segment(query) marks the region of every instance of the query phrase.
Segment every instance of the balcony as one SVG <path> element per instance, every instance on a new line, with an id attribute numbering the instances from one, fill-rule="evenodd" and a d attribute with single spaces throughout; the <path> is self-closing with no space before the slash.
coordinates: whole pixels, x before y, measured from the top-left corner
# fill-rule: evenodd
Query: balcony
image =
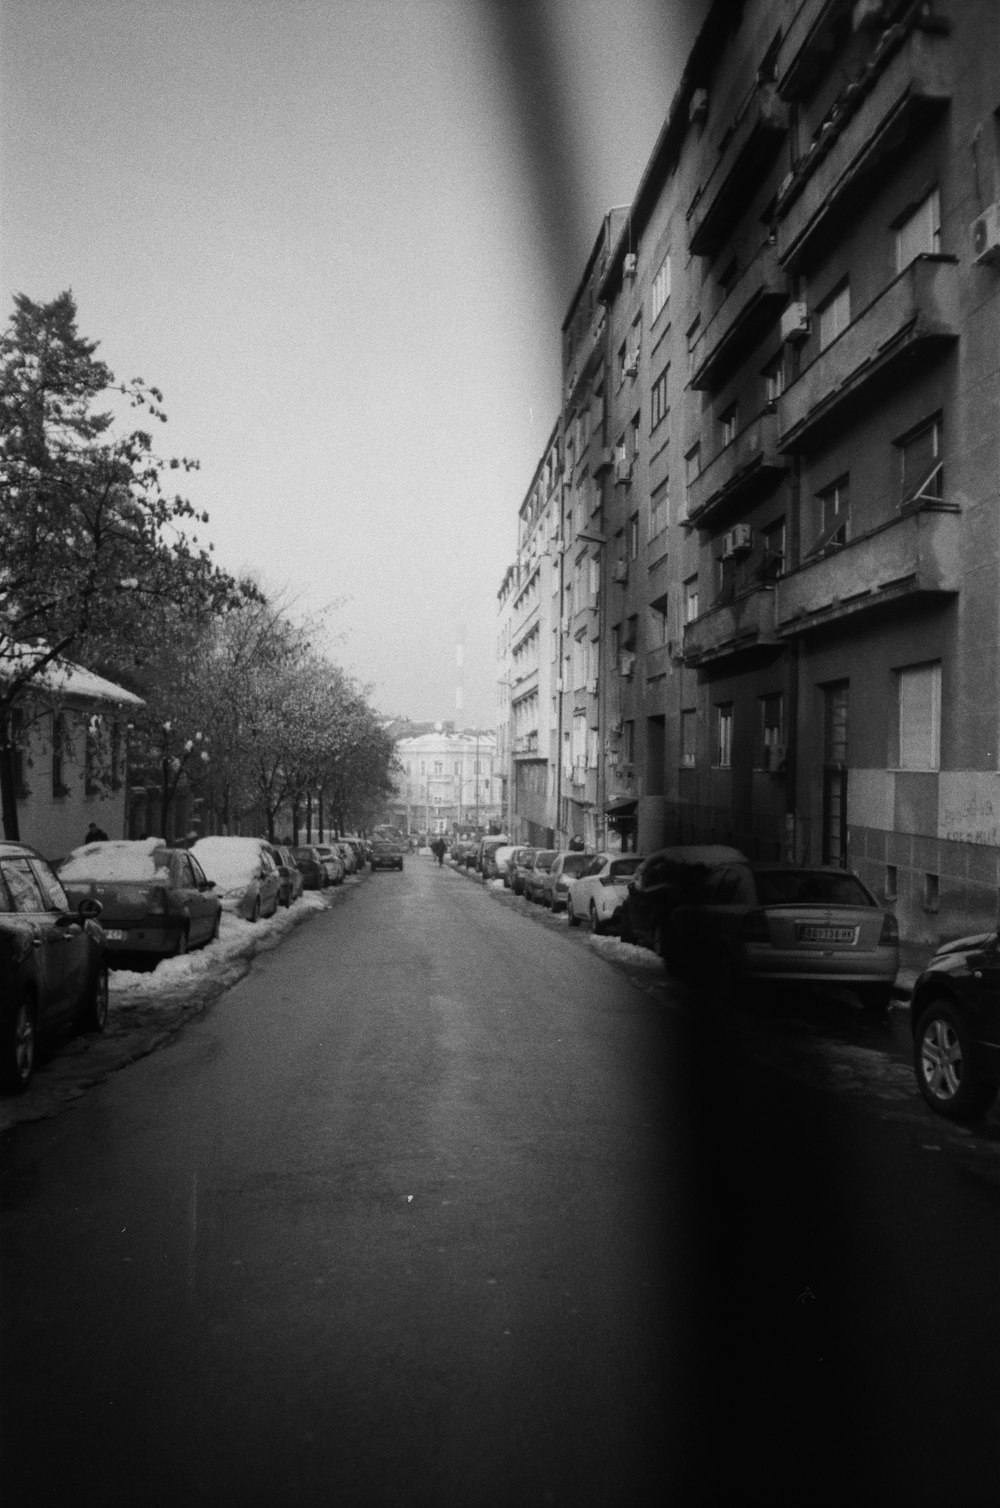
<path id="1" fill-rule="evenodd" d="M 580 386 L 591 370 L 596 359 L 603 355 L 603 345 L 606 326 L 606 309 L 602 305 L 597 311 L 574 354 L 564 380 L 564 401 L 567 405 L 572 402 Z"/>
<path id="2" fill-rule="evenodd" d="M 684 631 L 684 660 L 686 665 L 700 667 L 734 655 L 757 649 L 773 648 L 781 642 L 775 632 L 775 594 L 773 589 L 758 589 L 725 604 L 712 608 L 686 625 Z"/>
<path id="3" fill-rule="evenodd" d="M 839 98 L 810 152 L 801 160 L 780 191 L 776 208 L 778 220 L 778 255 L 785 268 L 793 271 L 821 239 L 834 240 L 848 213 L 879 180 L 892 156 L 912 146 L 918 130 L 942 111 L 950 99 L 950 53 L 946 36 L 896 25 L 883 34 L 860 77 L 849 84 Z"/>
<path id="4" fill-rule="evenodd" d="M 515 738 L 513 750 L 515 757 L 522 756 L 537 756 L 539 733 L 535 730 L 524 734 L 519 735 Z"/>
<path id="5" fill-rule="evenodd" d="M 802 5 L 789 23 L 782 41 L 777 64 L 777 87 L 782 98 L 788 101 L 799 100 L 808 96 L 817 80 L 826 69 L 837 42 L 840 25 L 849 25 L 854 0 L 824 0 L 820 5 Z"/>
<path id="6" fill-rule="evenodd" d="M 690 250 L 694 255 L 713 257 L 759 188 L 762 176 L 773 162 L 787 132 L 788 120 L 787 108 L 771 84 L 756 85 L 742 109 L 708 179 L 688 212 Z"/>
<path id="7" fill-rule="evenodd" d="M 786 391 L 778 401 L 779 444 L 783 452 L 809 448 L 848 422 L 862 402 L 870 402 L 875 384 L 884 392 L 891 378 L 896 383 L 920 372 L 926 363 L 936 360 L 957 339 L 959 302 L 957 267 L 953 258 L 918 257 L 825 349 Z"/>
<path id="8" fill-rule="evenodd" d="M 715 524 L 724 513 L 742 508 L 773 490 L 784 475 L 788 464 L 778 449 L 777 415 L 764 412 L 744 428 L 731 443 L 715 456 L 688 486 L 688 510 L 686 523 L 700 527 Z"/>
<path id="9" fill-rule="evenodd" d="M 777 317 L 787 300 L 787 282 L 778 264 L 776 247 L 765 244 L 731 289 L 725 301 L 710 320 L 693 348 L 691 386 L 697 389 L 712 389 L 720 385 L 764 334 Z"/>
<path id="10" fill-rule="evenodd" d="M 784 637 L 805 633 L 860 614 L 953 594 L 959 590 L 961 575 L 960 540 L 961 520 L 957 508 L 940 505 L 900 515 L 878 529 L 778 579 L 776 590 L 776 633 Z"/>

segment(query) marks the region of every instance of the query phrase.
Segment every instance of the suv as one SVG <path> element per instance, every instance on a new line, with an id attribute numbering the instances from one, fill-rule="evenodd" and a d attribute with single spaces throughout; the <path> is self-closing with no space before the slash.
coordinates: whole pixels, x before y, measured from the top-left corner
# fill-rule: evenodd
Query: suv
<path id="1" fill-rule="evenodd" d="M 386 836 L 376 836 L 371 840 L 369 857 L 370 867 L 373 872 L 378 868 L 394 868 L 402 871 L 404 867 L 403 848 L 399 842 Z"/>
<path id="2" fill-rule="evenodd" d="M 914 1043 L 914 1068 L 920 1092 L 933 1111 L 954 1121 L 973 1121 L 985 1114 L 995 1100 L 1000 1084 L 1000 940 L 995 932 L 961 939 L 942 946 L 914 985 L 911 1004 L 911 1025 Z"/>

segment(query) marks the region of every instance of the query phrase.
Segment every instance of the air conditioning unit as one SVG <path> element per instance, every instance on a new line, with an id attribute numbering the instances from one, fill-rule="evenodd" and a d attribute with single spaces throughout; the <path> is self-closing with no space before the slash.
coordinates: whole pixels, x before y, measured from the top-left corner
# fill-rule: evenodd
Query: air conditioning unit
<path id="1" fill-rule="evenodd" d="M 668 640 L 667 649 L 670 660 L 675 663 L 683 663 L 684 659 L 683 639 L 672 639 Z"/>
<path id="2" fill-rule="evenodd" d="M 797 343 L 807 339 L 809 332 L 810 324 L 807 306 L 804 302 L 796 302 L 788 305 L 781 318 L 781 337 L 784 342 L 791 343 Z"/>
<path id="3" fill-rule="evenodd" d="M 752 527 L 747 524 L 738 524 L 722 535 L 722 556 L 724 560 L 746 553 L 752 548 L 753 538 Z"/>
<path id="4" fill-rule="evenodd" d="M 628 576 L 628 563 L 623 559 L 618 559 L 613 563 L 612 570 L 612 579 L 617 583 L 623 584 L 627 582 Z"/>
<path id="5" fill-rule="evenodd" d="M 593 467 L 594 475 L 599 476 L 605 471 L 610 470 L 614 463 L 614 453 L 611 447 L 603 447 L 598 453 Z"/>
<path id="6" fill-rule="evenodd" d="M 628 651 L 622 651 L 620 654 L 619 664 L 620 674 L 625 678 L 631 678 L 635 671 L 636 655 Z"/>
<path id="7" fill-rule="evenodd" d="M 628 483 L 631 479 L 631 474 L 632 466 L 631 459 L 626 455 L 616 455 L 614 465 L 614 478 L 616 484 L 621 484 Z"/>
<path id="8" fill-rule="evenodd" d="M 689 123 L 702 123 L 707 117 L 709 105 L 708 91 L 702 88 L 693 91 L 689 107 Z"/>
<path id="9" fill-rule="evenodd" d="M 634 377 L 638 374 L 639 360 L 638 352 L 632 352 L 627 357 L 623 369 L 624 376 Z"/>
<path id="10" fill-rule="evenodd" d="M 787 753 L 786 746 L 781 744 L 768 745 L 763 748 L 763 762 L 762 766 L 765 771 L 776 773 L 784 770 L 786 766 Z"/>
<path id="11" fill-rule="evenodd" d="M 627 253 L 624 258 L 623 269 L 623 274 L 625 278 L 632 279 L 636 276 L 637 268 L 637 255 L 634 253 Z"/>
<path id="12" fill-rule="evenodd" d="M 1000 204 L 992 203 L 983 212 L 970 226 L 970 245 L 973 261 L 978 265 L 1000 265 Z"/>

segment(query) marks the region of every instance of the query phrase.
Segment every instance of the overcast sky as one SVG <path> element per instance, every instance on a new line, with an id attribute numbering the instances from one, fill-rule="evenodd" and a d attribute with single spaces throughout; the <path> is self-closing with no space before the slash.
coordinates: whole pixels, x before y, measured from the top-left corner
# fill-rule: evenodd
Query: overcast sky
<path id="1" fill-rule="evenodd" d="M 327 647 L 386 713 L 445 720 L 456 716 L 456 643 L 464 637 L 464 724 L 494 724 L 497 591 L 515 550 L 517 511 L 559 409 L 560 326 L 606 208 L 631 201 L 678 82 L 705 0 L 4 0 L 0 12 L 0 290 L 5 324 L 16 291 L 43 302 L 72 287 L 81 330 L 120 380 L 139 375 L 163 390 L 170 422 L 155 435 L 165 454 L 199 458 L 187 495 L 211 516 L 202 536 L 229 570 L 249 570 L 306 616 L 327 608 Z"/>

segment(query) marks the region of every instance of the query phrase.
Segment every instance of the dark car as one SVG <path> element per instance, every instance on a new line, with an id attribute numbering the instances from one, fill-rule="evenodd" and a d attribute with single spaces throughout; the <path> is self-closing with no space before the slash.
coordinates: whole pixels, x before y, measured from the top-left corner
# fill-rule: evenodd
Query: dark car
<path id="1" fill-rule="evenodd" d="M 279 904 L 288 908 L 301 896 L 305 887 L 302 873 L 290 848 L 280 845 L 267 844 L 267 848 L 277 867 L 281 882 L 279 892 Z"/>
<path id="2" fill-rule="evenodd" d="M 205 945 L 218 936 L 222 903 L 193 853 L 184 849 L 165 846 L 161 839 L 113 840 L 89 843 L 76 849 L 58 865 L 59 879 L 74 907 L 88 896 L 100 902 L 102 925 L 110 962 L 125 962 L 133 955 L 155 958 L 174 956 Z"/>
<path id="3" fill-rule="evenodd" d="M 558 850 L 550 849 L 536 849 L 531 865 L 525 872 L 523 893 L 529 901 L 540 902 L 544 900 L 544 889 L 547 876 L 558 856 Z"/>
<path id="4" fill-rule="evenodd" d="M 941 947 L 914 985 L 911 1003 L 911 1025 L 914 1043 L 914 1065 L 918 1085 L 926 1102 L 936 1113 L 956 1121 L 974 1121 L 986 1113 L 995 1100 L 1000 1084 L 1000 939 L 995 932 L 961 939 Z"/>
<path id="5" fill-rule="evenodd" d="M 680 904 L 699 904 L 709 875 L 721 867 L 747 866 L 749 862 L 740 851 L 724 845 L 681 845 L 654 851 L 642 861 L 629 884 L 620 924 L 621 937 L 625 942 L 642 944 L 662 955 L 667 923 L 674 909 Z"/>
<path id="6" fill-rule="evenodd" d="M 304 888 L 321 890 L 328 884 L 327 873 L 321 857 L 314 845 L 302 845 L 291 848 L 291 853 L 302 875 Z"/>
<path id="7" fill-rule="evenodd" d="M 519 849 L 513 861 L 513 868 L 511 872 L 511 888 L 516 896 L 525 894 L 525 884 L 527 875 L 532 866 L 537 849 L 533 847 L 528 846 Z"/>
<path id="8" fill-rule="evenodd" d="M 402 871 L 404 867 L 404 854 L 402 845 L 396 838 L 385 836 L 374 836 L 370 845 L 370 867 L 373 872 L 379 868 L 395 868 Z"/>
<path id="9" fill-rule="evenodd" d="M 96 920 L 101 905 L 87 896 L 75 910 L 54 871 L 40 855 L 27 845 L 0 841 L 0 1084 L 11 1093 L 25 1090 L 34 1072 L 39 1037 L 74 1020 L 87 1030 L 104 1031 L 108 1013 L 108 978 L 104 935 Z"/>

